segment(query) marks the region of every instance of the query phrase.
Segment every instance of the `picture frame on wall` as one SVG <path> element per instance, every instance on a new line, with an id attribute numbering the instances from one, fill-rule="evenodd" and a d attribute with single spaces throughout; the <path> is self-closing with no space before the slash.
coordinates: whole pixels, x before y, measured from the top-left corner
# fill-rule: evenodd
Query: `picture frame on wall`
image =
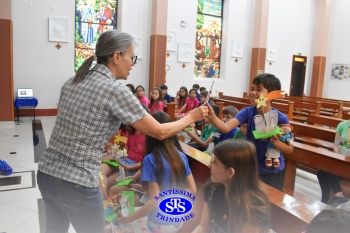
<path id="1" fill-rule="evenodd" d="M 179 43 L 178 52 L 178 62 L 190 63 L 193 59 L 193 45 L 190 43 Z"/>
<path id="2" fill-rule="evenodd" d="M 68 19 L 64 18 L 49 17 L 49 41 L 60 42 L 69 42 L 69 38 L 68 27 L 69 26 Z"/>

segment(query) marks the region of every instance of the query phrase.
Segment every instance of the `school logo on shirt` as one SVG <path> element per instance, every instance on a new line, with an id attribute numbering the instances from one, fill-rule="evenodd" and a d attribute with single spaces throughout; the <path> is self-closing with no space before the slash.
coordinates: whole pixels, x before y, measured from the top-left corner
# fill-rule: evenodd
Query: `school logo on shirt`
<path id="1" fill-rule="evenodd" d="M 160 201 L 159 206 L 158 205 L 160 211 L 157 211 L 156 217 L 163 221 L 170 222 L 181 222 L 188 221 L 195 216 L 193 212 L 191 212 L 193 206 L 192 202 L 197 198 L 191 193 L 184 190 L 173 189 L 171 190 L 167 190 L 162 192 L 157 196 L 154 197 L 156 201 Z"/>

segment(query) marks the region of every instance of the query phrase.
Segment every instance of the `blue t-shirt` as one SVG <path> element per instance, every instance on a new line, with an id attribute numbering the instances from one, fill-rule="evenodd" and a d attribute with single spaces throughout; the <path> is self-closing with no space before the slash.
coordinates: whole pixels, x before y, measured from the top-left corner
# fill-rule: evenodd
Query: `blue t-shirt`
<path id="1" fill-rule="evenodd" d="M 143 163 L 141 179 L 141 181 L 153 182 L 157 182 L 156 171 L 156 165 L 153 153 L 150 153 L 144 158 Z M 171 189 L 177 187 L 170 187 L 171 176 L 171 172 L 170 167 L 167 161 L 162 156 L 164 170 L 163 175 L 162 187 L 159 188 L 161 192 L 165 190 Z M 172 225 L 175 223 L 169 223 L 165 221 L 163 221 L 156 217 L 157 215 L 158 208 L 148 214 L 148 219 L 154 223 L 161 225 Z M 188 160 L 185 154 L 181 152 L 179 152 L 180 155 L 184 163 L 186 171 L 186 177 L 193 173 L 191 171 L 190 169 Z M 149 198 L 153 198 L 155 197 L 151 197 Z"/>
<path id="2" fill-rule="evenodd" d="M 283 170 L 285 165 L 283 156 L 281 151 L 280 154 L 280 167 L 276 168 L 273 167 L 271 168 L 266 167 L 265 164 L 267 145 L 269 139 L 255 139 L 253 133 L 252 133 L 255 129 L 254 116 L 258 115 L 256 106 L 250 106 L 252 107 L 247 107 L 241 110 L 235 117 L 241 124 L 247 123 L 247 132 L 246 136 L 247 140 L 251 141 L 256 147 L 257 154 L 258 158 L 258 168 L 259 174 L 277 173 Z M 277 125 L 284 124 L 289 124 L 288 118 L 282 113 L 274 108 L 272 109 L 277 111 L 278 115 L 278 121 Z"/>
<path id="3" fill-rule="evenodd" d="M 234 136 L 238 129 L 238 127 L 235 128 L 229 132 L 227 133 L 221 133 L 220 131 L 220 137 L 218 138 L 218 142 L 225 141 L 223 140 L 229 139 L 233 139 Z"/>
<path id="4" fill-rule="evenodd" d="M 201 93 L 197 92 L 196 97 L 199 101 L 200 103 L 200 94 Z"/>
<path id="5" fill-rule="evenodd" d="M 165 100 L 169 103 L 173 102 L 171 96 L 169 94 L 165 94 L 164 98 L 163 96 L 163 102 Z"/>

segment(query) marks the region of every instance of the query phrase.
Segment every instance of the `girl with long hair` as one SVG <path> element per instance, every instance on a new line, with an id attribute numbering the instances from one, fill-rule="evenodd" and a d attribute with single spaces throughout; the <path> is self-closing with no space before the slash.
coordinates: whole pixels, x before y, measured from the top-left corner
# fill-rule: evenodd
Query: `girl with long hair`
<path id="1" fill-rule="evenodd" d="M 162 90 L 158 87 L 154 87 L 151 93 L 151 99 L 149 108 L 151 113 L 158 111 L 163 111 L 164 109 L 164 105 L 162 101 Z"/>
<path id="2" fill-rule="evenodd" d="M 157 216 L 159 202 L 153 198 L 163 191 L 174 188 L 183 189 L 193 194 L 196 194 L 196 186 L 189 165 L 186 155 L 182 151 L 176 136 L 161 140 L 146 135 L 146 144 L 145 153 L 146 155 L 143 161 L 141 180 L 143 183 L 144 189 L 148 191 L 151 199 L 135 213 L 127 217 L 121 217 L 117 219 L 118 223 L 125 224 L 136 220 L 143 216 L 148 215 L 148 229 L 152 232 L 174 232 L 178 231 L 180 227 L 180 223 L 171 223 L 160 220 Z M 160 124 L 171 122 L 169 115 L 164 112 L 158 111 L 151 114 Z"/>
<path id="3" fill-rule="evenodd" d="M 186 101 L 188 97 L 188 89 L 184 86 L 182 86 L 177 93 L 176 99 L 175 99 L 177 102 L 179 111 L 186 103 Z"/>
<path id="4" fill-rule="evenodd" d="M 241 233 L 269 232 L 270 208 L 270 203 L 266 193 L 262 187 L 258 175 L 255 146 L 248 141 L 228 139 L 215 146 L 213 152 L 213 159 L 210 166 L 211 170 L 211 182 L 204 188 L 204 196 L 205 202 L 203 207 L 201 223 L 197 226 L 193 232 L 197 233 L 201 232 L 224 233 L 228 232 Z"/>

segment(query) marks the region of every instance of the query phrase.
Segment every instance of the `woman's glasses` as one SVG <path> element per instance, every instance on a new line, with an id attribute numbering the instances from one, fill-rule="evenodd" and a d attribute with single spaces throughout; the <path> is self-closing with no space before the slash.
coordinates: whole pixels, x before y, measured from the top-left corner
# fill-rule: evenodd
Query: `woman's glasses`
<path id="1" fill-rule="evenodd" d="M 137 56 L 135 55 L 133 56 L 131 56 L 131 60 L 133 65 L 136 64 L 137 60 Z M 114 53 L 110 55 L 112 56 L 110 57 L 113 57 Z M 125 53 L 121 52 L 120 52 L 121 55 Z"/>
<path id="2" fill-rule="evenodd" d="M 136 64 L 137 60 L 137 56 L 135 55 L 133 56 L 131 56 L 132 63 L 133 65 Z"/>

